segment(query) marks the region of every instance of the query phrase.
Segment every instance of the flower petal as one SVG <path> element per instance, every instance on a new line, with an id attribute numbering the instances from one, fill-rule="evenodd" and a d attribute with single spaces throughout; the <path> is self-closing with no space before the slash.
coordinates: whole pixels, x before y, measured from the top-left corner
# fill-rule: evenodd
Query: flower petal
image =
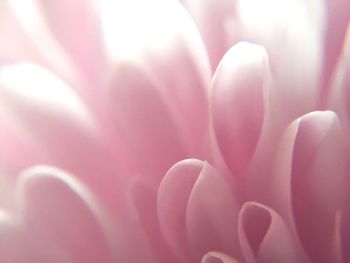
<path id="1" fill-rule="evenodd" d="M 110 250 L 113 240 L 109 239 L 115 230 L 110 226 L 109 219 L 103 211 L 101 207 L 90 193 L 78 182 L 68 175 L 58 170 L 48 167 L 35 167 L 23 172 L 18 183 L 18 193 L 20 208 L 23 218 L 24 223 L 32 237 L 49 241 L 55 249 L 65 254 L 75 262 L 112 262 L 112 255 Z M 41 243 L 43 251 L 45 249 L 45 243 Z"/>
<path id="2" fill-rule="evenodd" d="M 176 254 L 180 261 L 186 262 L 191 259 L 187 238 L 185 218 L 188 200 L 193 187 L 203 168 L 203 163 L 198 160 L 185 160 L 176 164 L 170 169 L 163 179 L 160 185 L 157 198 L 157 206 L 158 214 L 161 230 L 166 240 L 171 248 Z"/>
<path id="3" fill-rule="evenodd" d="M 264 109 L 267 92 L 265 88 L 268 75 L 268 65 L 266 53 L 262 47 L 246 43 L 238 43 L 225 55 L 217 70 L 213 79 L 212 104 L 214 127 L 218 143 L 227 164 L 231 171 L 235 174 L 240 175 L 244 173 L 254 153 L 257 142 L 261 132 L 264 115 Z"/>
<path id="4" fill-rule="evenodd" d="M 210 71 L 205 51 L 199 37 L 198 33 L 180 3 L 170 0 L 152 0 L 145 5 L 144 1 L 134 0 L 129 2 L 115 2 L 119 14 L 111 13 L 109 9 L 105 11 L 105 34 L 112 65 L 106 96 L 114 122 L 124 141 L 131 146 L 131 152 L 140 167 L 140 173 L 152 179 L 157 184 L 171 165 L 185 158 L 193 156 L 207 159 L 208 113 L 207 90 L 210 79 Z M 109 28 L 113 21 L 122 27 Z M 125 32 L 125 24 L 131 25 L 131 29 Z"/>
<path id="5" fill-rule="evenodd" d="M 37 4 L 41 15 L 46 25 L 55 38 L 65 49 L 77 64 L 79 70 L 82 70 L 89 83 L 94 83 L 99 86 L 101 75 L 104 71 L 102 40 L 101 24 L 97 6 L 93 0 L 83 1 L 52 1 L 34 0 L 33 3 Z M 77 13 L 79 13 L 79 19 L 77 19 Z"/>
<path id="6" fill-rule="evenodd" d="M 302 243 L 312 259 L 319 262 L 327 262 L 334 261 L 337 248 L 333 247 L 332 238 L 334 232 L 336 211 L 345 205 L 348 194 L 348 185 L 350 180 L 347 169 L 346 157 L 341 139 L 339 125 L 336 115 L 331 112 L 325 112 L 305 116 L 301 119 L 297 136 L 295 141 L 293 158 L 292 175 L 292 193 L 294 213 L 298 232 Z"/>
<path id="7" fill-rule="evenodd" d="M 186 215 L 186 227 L 191 248 L 194 252 L 195 256 L 200 259 L 207 251 L 222 251 L 240 258 L 237 232 L 236 228 L 238 215 L 238 204 L 230 186 L 226 180 L 212 167 L 208 163 L 204 163 L 201 172 L 194 185 L 188 200 Z"/>
<path id="8" fill-rule="evenodd" d="M 329 87 L 331 79 L 333 75 L 342 52 L 343 47 L 347 29 L 349 25 L 350 19 L 350 5 L 349 1 L 343 0 L 326 0 L 327 10 L 327 27 L 325 37 L 325 45 L 323 69 L 323 81 L 322 85 L 324 94 L 327 94 L 327 90 Z"/>
<path id="9" fill-rule="evenodd" d="M 318 262 L 334 262 L 338 248 L 334 247 L 333 238 L 335 226 L 335 212 L 345 206 L 348 195 L 347 187 L 349 180 L 347 164 L 339 125 L 337 117 L 333 112 L 326 111 L 324 112 L 314 112 L 307 114 L 293 122 L 287 129 L 283 137 L 276 155 L 276 165 L 271 173 L 266 185 L 262 186 L 264 194 L 260 192 L 260 196 L 264 196 L 264 201 L 279 212 L 291 226 L 293 233 L 297 234 L 306 252 L 311 259 Z"/>
<path id="10" fill-rule="evenodd" d="M 225 254 L 218 252 L 209 252 L 203 256 L 201 263 L 240 263 L 237 260 Z"/>
<path id="11" fill-rule="evenodd" d="M 241 31 L 240 22 L 237 18 L 236 9 L 237 0 L 222 0 L 218 1 L 204 0 L 183 0 L 184 4 L 191 14 L 198 26 L 208 51 L 212 66 L 215 69 L 228 49 L 241 39 Z"/>
<path id="12" fill-rule="evenodd" d="M 103 199 L 111 204 L 115 205 L 116 188 L 116 163 L 112 158 L 110 151 L 106 144 L 103 131 L 95 120 L 93 115 L 78 95 L 67 85 L 48 71 L 38 66 L 31 64 L 19 64 L 1 68 L 0 78 L 1 108 L 0 112 L 4 123 L 16 132 L 21 139 L 31 147 L 35 153 L 43 153 L 31 164 L 46 163 L 51 164 L 73 172 L 92 187 Z M 103 173 L 103 177 L 95 176 Z"/>
<path id="13" fill-rule="evenodd" d="M 135 235 L 145 243 L 138 245 L 149 249 L 155 259 L 152 261 L 175 263 L 175 258 L 164 240 L 160 230 L 159 222 L 157 212 L 157 200 L 156 191 L 141 180 L 136 180 L 131 187 L 131 195 L 133 207 L 135 211 L 132 211 L 136 218 L 130 221 L 136 221 L 131 231 L 135 233 Z M 134 249 L 130 246 L 130 254 L 135 254 Z M 136 257 L 141 258 L 140 252 L 138 252 Z M 146 256 L 142 256 L 144 262 L 149 262 L 145 260 Z M 139 228 L 135 227 L 139 225 Z"/>
<path id="14" fill-rule="evenodd" d="M 323 5 L 318 0 L 316 5 L 310 4 L 314 1 L 274 0 L 263 1 L 255 0 L 241 0 L 238 4 L 238 12 L 244 33 L 243 37 L 248 41 L 262 45 L 266 48 L 269 59 L 272 77 L 274 85 L 271 94 L 270 100 L 274 123 L 278 127 L 284 127 L 290 123 L 294 119 L 315 109 L 318 92 L 322 53 L 322 38 L 324 18 L 323 15 Z"/>
<path id="15" fill-rule="evenodd" d="M 240 212 L 238 230 L 240 238 L 242 251 L 247 262 L 306 262 L 303 254 L 299 251 L 295 241 L 288 227 L 280 216 L 272 209 L 256 202 L 248 202 L 243 205 Z"/>

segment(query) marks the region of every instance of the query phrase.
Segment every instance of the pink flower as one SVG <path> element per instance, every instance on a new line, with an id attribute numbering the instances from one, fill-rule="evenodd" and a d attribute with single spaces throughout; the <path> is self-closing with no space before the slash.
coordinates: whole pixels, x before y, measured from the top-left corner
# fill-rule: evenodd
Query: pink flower
<path id="1" fill-rule="evenodd" d="M 350 262 L 350 136 L 350 62 L 349 29 L 350 5 L 347 0 L 321 1 L 282 0 L 182 0 L 102 0 L 51 1 L 39 0 L 5 0 L 0 5 L 0 32 L 2 39 L 0 46 L 0 262 L 10 263 L 31 262 L 225 262 Z"/>

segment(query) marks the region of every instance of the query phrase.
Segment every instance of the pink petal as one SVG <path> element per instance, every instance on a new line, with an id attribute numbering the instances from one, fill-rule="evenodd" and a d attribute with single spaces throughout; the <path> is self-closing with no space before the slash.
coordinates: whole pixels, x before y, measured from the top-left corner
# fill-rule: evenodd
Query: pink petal
<path id="1" fill-rule="evenodd" d="M 0 33 L 3 37 L 0 47 L 0 64 L 11 62 L 15 62 L 19 60 L 23 60 L 42 61 L 42 57 L 39 51 L 35 48 L 17 20 L 14 14 L 11 9 L 11 2 L 6 0 L 1 2 L 0 15 Z"/>
<path id="2" fill-rule="evenodd" d="M 237 18 L 236 9 L 236 0 L 222 0 L 218 1 L 204 0 L 184 0 L 184 5 L 189 11 L 198 26 L 208 51 L 212 66 L 215 69 L 226 52 L 233 45 L 241 38 L 241 30 L 240 23 Z"/>
<path id="3" fill-rule="evenodd" d="M 186 215 L 186 227 L 191 248 L 199 260 L 207 251 L 221 251 L 240 257 L 237 232 L 236 228 L 237 224 L 238 210 L 238 204 L 230 186 L 226 180 L 212 167 L 208 164 L 204 163 L 203 167 L 193 187 L 188 201 Z"/>
<path id="4" fill-rule="evenodd" d="M 19 223 L 17 222 L 4 211 L 0 211 L 0 261 L 6 263 L 14 262 L 19 263 L 43 262 L 45 260 L 39 252 L 35 250 L 34 242 L 29 242 L 28 237 L 23 229 L 19 227 Z"/>
<path id="5" fill-rule="evenodd" d="M 167 1 L 153 0 L 146 4 L 142 1 L 134 0 L 126 4 L 115 2 L 118 14 L 105 11 L 105 27 L 106 41 L 112 65 L 106 96 L 112 118 L 123 141 L 130 146 L 132 154 L 140 168 L 140 172 L 158 184 L 163 176 L 171 165 L 185 158 L 193 156 L 208 159 L 208 113 L 207 90 L 210 79 L 210 72 L 206 54 L 194 25 L 178 1 Z M 132 30 L 125 31 L 125 24 L 131 25 Z M 113 21 L 121 26 L 111 27 Z M 132 10 L 126 18 L 125 12 Z"/>
<path id="6" fill-rule="evenodd" d="M 258 46 L 246 43 L 239 43 L 232 48 L 225 56 L 221 62 L 216 72 L 213 81 L 212 101 L 213 119 L 216 137 L 221 151 L 227 164 L 232 172 L 238 175 L 244 173 L 254 153 L 257 142 L 261 132 L 264 115 L 264 109 L 267 92 L 266 88 L 268 76 L 268 64 L 266 54 L 263 48 Z"/>
<path id="7" fill-rule="evenodd" d="M 116 187 L 116 163 L 112 158 L 111 153 L 106 144 L 103 133 L 91 112 L 71 88 L 45 69 L 31 64 L 19 64 L 2 68 L 0 73 L 1 99 L 3 107 L 1 111 L 2 118 L 7 126 L 13 128 L 23 141 L 33 147 L 33 151 L 43 153 L 40 159 L 34 160 L 34 164 L 41 163 L 52 164 L 75 173 L 79 177 L 87 183 L 105 200 L 115 205 L 117 192 Z"/>
<path id="8" fill-rule="evenodd" d="M 114 230 L 109 223 L 107 215 L 103 212 L 102 208 L 90 193 L 78 182 L 68 175 L 58 170 L 48 167 L 37 167 L 26 171 L 22 174 L 18 183 L 18 194 L 20 205 L 20 211 L 23 215 L 24 223 L 32 237 L 46 239 L 53 245 L 54 249 L 64 254 L 74 262 L 112 262 L 111 246 L 116 244 L 110 238 Z M 45 250 L 45 244 L 43 241 L 41 250 Z"/>
<path id="9" fill-rule="evenodd" d="M 160 185 L 157 198 L 157 207 L 160 226 L 165 239 L 180 261 L 187 262 L 191 258 L 188 245 L 189 245 L 187 238 L 185 217 L 187 208 L 187 204 L 193 187 L 203 168 L 203 162 L 196 160 L 184 160 L 174 165 L 168 172 L 163 179 Z"/>
<path id="10" fill-rule="evenodd" d="M 138 237 L 143 236 L 144 242 L 138 245 L 149 249 L 154 258 L 153 261 L 162 262 L 176 262 L 173 255 L 169 249 L 161 233 L 159 223 L 157 212 L 157 200 L 156 191 L 140 180 L 133 183 L 131 190 L 132 205 L 134 210 L 133 212 L 134 216 L 131 220 L 137 222 L 131 231 L 135 233 Z M 142 249 L 137 255 L 138 259 L 143 258 L 143 262 L 152 262 L 145 259 L 148 256 L 141 256 Z M 129 246 L 130 254 L 135 254 L 134 248 Z"/>
<path id="11" fill-rule="evenodd" d="M 335 70 L 330 89 L 328 98 L 327 107 L 337 112 L 340 119 L 348 130 L 350 126 L 349 118 L 350 114 L 350 94 L 349 90 L 350 82 L 350 45 L 346 45 L 346 42 L 337 67 Z M 350 25 L 347 32 L 348 38 L 350 37 Z"/>
<path id="12" fill-rule="evenodd" d="M 12 55 L 9 59 L 9 63 L 16 63 L 24 61 L 28 61 L 39 64 L 48 68 L 61 76 L 65 80 L 76 84 L 79 74 L 71 59 L 66 52 L 53 37 L 45 21 L 41 15 L 40 10 L 33 0 L 23 2 L 13 1 L 8 1 L 10 19 L 10 23 L 4 26 L 5 32 L 10 30 L 14 27 L 15 31 L 10 33 L 8 41 L 5 45 L 10 46 L 9 50 Z M 12 42 L 19 42 L 22 44 L 13 44 L 14 47 L 19 46 L 19 50 L 10 47 Z"/>
<path id="13" fill-rule="evenodd" d="M 95 85 L 100 85 L 100 81 L 101 75 L 104 71 L 103 57 L 102 38 L 100 20 L 98 9 L 93 0 L 83 1 L 52 1 L 34 0 L 34 4 L 38 4 L 39 10 L 50 31 L 54 37 L 67 51 L 90 83 L 95 83 Z M 77 19 L 77 14 L 79 14 L 79 19 Z"/>
<path id="14" fill-rule="evenodd" d="M 333 75 L 338 62 L 341 55 L 344 44 L 346 45 L 345 41 L 346 33 L 350 20 L 350 5 L 349 1 L 345 0 L 330 0 L 326 1 L 327 9 L 327 28 L 325 36 L 325 45 L 323 69 L 322 68 L 323 73 L 322 86 L 324 94 L 327 94 L 330 82 Z"/>
<path id="15" fill-rule="evenodd" d="M 208 252 L 207 254 L 203 256 L 201 263 L 240 263 L 237 260 L 225 254 L 218 252 Z"/>
<path id="16" fill-rule="evenodd" d="M 248 41 L 262 45 L 266 48 L 269 60 L 273 82 L 270 100 L 273 122 L 276 127 L 285 127 L 289 122 L 302 115 L 315 109 L 318 92 L 322 53 L 322 37 L 324 18 L 322 4 L 312 5 L 311 1 L 275 0 L 262 1 L 256 0 L 241 0 L 238 4 L 237 11 L 240 20 L 242 24 L 243 38 Z"/>
<path id="17" fill-rule="evenodd" d="M 246 261 L 250 263 L 257 262 L 306 262 L 296 245 L 292 235 L 288 227 L 280 216 L 272 209 L 256 202 L 247 202 L 241 209 L 239 217 L 239 222 L 238 231 L 240 239 L 242 251 L 245 257 Z"/>
<path id="18" fill-rule="evenodd" d="M 343 262 L 348 262 L 350 259 L 350 252 L 348 248 L 349 248 L 350 242 L 350 210 L 348 205 L 342 212 L 340 215 L 339 232 L 339 236 L 341 240 L 341 247 L 340 249 L 342 254 L 342 258 Z"/>
<path id="19" fill-rule="evenodd" d="M 293 235 L 298 235 L 302 245 L 311 259 L 320 262 L 334 262 L 337 248 L 332 243 L 335 226 L 335 212 L 345 205 L 348 194 L 346 187 L 349 179 L 346 173 L 347 166 L 337 116 L 332 112 L 326 111 L 324 112 L 312 112 L 294 121 L 287 129 L 279 144 L 279 148 L 276 153 L 275 166 L 270 173 L 270 177 L 264 180 L 259 194 L 264 202 L 277 210 L 290 225 Z"/>
<path id="20" fill-rule="evenodd" d="M 339 124 L 336 115 L 331 112 L 326 112 L 322 113 L 316 113 L 304 116 L 300 121 L 297 135 L 295 139 L 294 148 L 292 170 L 292 196 L 295 220 L 297 228 L 301 241 L 311 258 L 318 262 L 334 262 L 338 248 L 334 247 L 332 240 L 335 224 L 336 211 L 344 206 L 349 195 L 348 192 L 349 177 L 347 167 L 346 156 L 340 134 Z"/>

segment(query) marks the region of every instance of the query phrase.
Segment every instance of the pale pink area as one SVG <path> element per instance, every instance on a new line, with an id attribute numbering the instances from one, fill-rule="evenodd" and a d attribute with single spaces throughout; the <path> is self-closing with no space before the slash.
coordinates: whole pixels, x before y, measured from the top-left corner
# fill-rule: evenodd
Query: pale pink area
<path id="1" fill-rule="evenodd" d="M 186 160 L 177 164 L 171 168 L 162 181 L 158 194 L 158 212 L 161 229 L 170 247 L 177 251 L 177 256 L 181 262 L 199 261 L 206 252 L 211 250 L 224 251 L 228 251 L 239 257 L 238 242 L 237 235 L 235 228 L 238 212 L 238 204 L 229 186 L 223 177 L 209 165 L 197 160 Z"/>
<path id="2" fill-rule="evenodd" d="M 214 129 L 220 149 L 226 162 L 232 173 L 238 176 L 242 176 L 245 172 L 249 163 L 253 156 L 262 129 L 262 125 L 264 117 L 264 105 L 267 98 L 268 80 L 269 77 L 267 57 L 264 48 L 246 43 L 239 43 L 227 52 L 220 64 L 213 78 L 212 99 L 212 105 Z"/>
<path id="3" fill-rule="evenodd" d="M 218 252 L 208 252 L 202 259 L 201 263 L 238 263 L 240 262 L 233 258 L 225 254 Z"/>
<path id="4" fill-rule="evenodd" d="M 349 1 L 342 0 L 329 1 L 325 1 L 327 6 L 327 22 L 325 38 L 325 42 L 324 63 L 322 71 L 322 90 L 321 99 L 325 100 L 329 92 L 329 88 L 331 87 L 332 79 L 336 74 L 335 69 L 341 58 L 343 46 L 344 46 L 345 34 L 350 22 L 350 5 Z"/>
<path id="5" fill-rule="evenodd" d="M 237 18 L 237 8 L 236 6 L 238 1 L 234 0 L 210 1 L 212 0 L 183 0 L 184 4 L 197 24 L 202 36 L 208 50 L 212 68 L 215 69 L 228 49 L 237 42 L 241 40 L 241 27 L 240 22 Z"/>
<path id="6" fill-rule="evenodd" d="M 321 262 L 334 262 L 337 257 L 338 248 L 334 246 L 332 239 L 335 227 L 335 216 L 337 211 L 347 206 L 349 195 L 347 185 L 349 185 L 350 180 L 347 168 L 346 157 L 340 135 L 339 124 L 332 113 L 326 113 L 316 116 L 304 117 L 299 125 L 299 131 L 296 138 L 294 149 L 294 154 L 292 170 L 292 199 L 296 225 L 300 239 L 306 251 L 314 261 Z"/>
<path id="7" fill-rule="evenodd" d="M 31 0 L 37 4 L 40 14 L 55 38 L 67 52 L 71 56 L 77 67 L 86 77 L 90 84 L 99 85 L 104 71 L 106 70 L 105 60 L 100 18 L 98 12 L 98 7 L 94 0 L 72 1 L 55 1 Z M 77 29 L 80 32 L 77 34 Z"/>
<path id="8" fill-rule="evenodd" d="M 18 209 L 16 213 L 8 216 L 4 215 L 1 219 L 1 256 L 1 262 L 82 262 L 112 262 L 116 259 L 110 249 L 116 240 L 111 240 L 115 230 L 108 225 L 108 216 L 89 193 L 73 178 L 61 171 L 48 167 L 38 167 L 24 171 L 19 179 L 16 191 Z"/>
<path id="9" fill-rule="evenodd" d="M 257 0 L 103 0 L 53 1 L 35 0 L 25 1 L 5 0 L 0 6 L 0 166 L 0 261 L 5 263 L 50 262 L 193 263 L 348 262 L 350 239 L 350 176 L 350 106 L 349 5 L 347 1 Z"/>

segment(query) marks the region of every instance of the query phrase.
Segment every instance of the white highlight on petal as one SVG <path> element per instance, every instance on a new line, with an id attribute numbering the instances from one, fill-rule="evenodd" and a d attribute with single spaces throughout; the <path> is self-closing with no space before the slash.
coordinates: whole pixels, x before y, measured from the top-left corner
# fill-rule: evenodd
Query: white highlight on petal
<path id="1" fill-rule="evenodd" d="M 39 106 L 43 106 L 47 109 L 59 112 L 67 112 L 70 114 L 76 114 L 77 119 L 89 124 L 91 123 L 91 119 L 89 115 L 88 110 L 71 88 L 49 71 L 34 64 L 26 63 L 12 65 L 3 67 L 0 71 L 0 81 L 1 89 L 5 90 L 5 92 L 9 92 L 17 97 L 29 101 L 34 104 Z"/>
<path id="2" fill-rule="evenodd" d="M 0 209 L 0 222 L 4 222 L 5 221 L 7 222 L 11 220 L 11 218 L 9 214 L 5 211 Z"/>
<path id="3" fill-rule="evenodd" d="M 175 7 L 176 1 L 168 0 L 152 0 L 148 1 L 140 0 L 130 0 L 126 1 L 120 0 L 113 1 L 107 0 L 101 1 L 102 11 L 102 19 L 104 34 L 108 51 L 113 55 L 119 58 L 133 58 L 138 56 L 145 47 L 152 48 L 160 53 L 168 46 L 175 32 L 181 29 L 186 28 L 183 22 L 187 20 L 179 19 L 178 12 L 173 11 Z"/>
<path id="4" fill-rule="evenodd" d="M 270 29 L 285 23 L 285 21 L 294 21 L 299 19 L 295 15 L 296 8 L 295 1 L 268 0 L 264 1 L 254 0 L 245 0 L 243 1 L 239 1 L 239 8 L 241 16 L 245 24 L 247 25 L 261 28 L 263 30 Z M 278 12 L 275 11 L 278 10 Z"/>

